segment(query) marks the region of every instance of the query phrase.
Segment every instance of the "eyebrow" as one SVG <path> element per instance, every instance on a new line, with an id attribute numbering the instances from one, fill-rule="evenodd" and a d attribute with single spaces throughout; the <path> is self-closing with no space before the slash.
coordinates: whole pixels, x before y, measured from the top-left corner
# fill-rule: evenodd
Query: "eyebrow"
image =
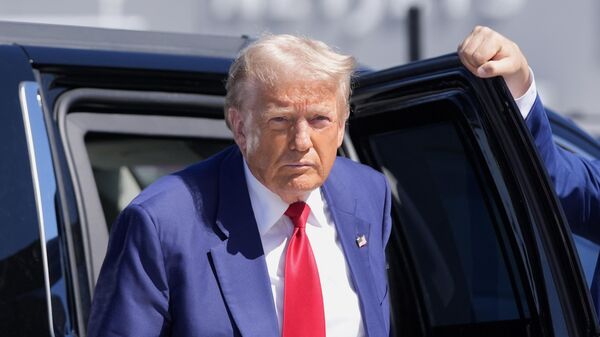
<path id="1" fill-rule="evenodd" d="M 293 111 L 293 107 L 289 106 L 288 106 L 269 105 L 265 108 L 264 113 L 267 114 L 282 114 L 280 113 L 291 114 Z"/>

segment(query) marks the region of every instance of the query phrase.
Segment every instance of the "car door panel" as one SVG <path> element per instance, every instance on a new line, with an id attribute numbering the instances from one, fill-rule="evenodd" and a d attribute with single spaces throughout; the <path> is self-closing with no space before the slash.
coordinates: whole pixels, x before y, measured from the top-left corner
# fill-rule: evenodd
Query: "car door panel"
<path id="1" fill-rule="evenodd" d="M 394 191 L 394 216 L 396 228 L 393 234 L 388 254 L 393 307 L 412 305 L 418 310 L 412 314 L 401 308 L 392 312 L 399 336 L 405 327 L 413 334 L 428 336 L 469 336 L 474 335 L 503 336 L 508 332 L 522 336 L 587 335 L 594 327 L 593 314 L 569 236 L 560 209 L 518 113 L 502 80 L 478 80 L 461 66 L 455 54 L 358 77 L 352 100 L 353 108 L 348 133 L 359 159 L 380 170 L 387 176 Z M 557 241 L 566 249 L 555 249 Z M 582 323 L 590 329 L 581 329 Z"/>
<path id="2" fill-rule="evenodd" d="M 72 327 L 65 281 L 65 265 L 60 257 L 64 250 L 63 243 L 57 235 L 56 218 L 54 214 L 55 182 L 52 171 L 53 167 L 47 147 L 46 125 L 39 105 L 37 86 L 27 55 L 19 46 L 0 46 L 0 71 L 3 75 L 0 84 L 1 108 L 0 119 L 2 144 L 0 150 L 3 159 L 0 170 L 0 200 L 4 207 L 0 214 L 0 262 L 0 331 L 6 335 L 61 335 L 70 335 Z"/>

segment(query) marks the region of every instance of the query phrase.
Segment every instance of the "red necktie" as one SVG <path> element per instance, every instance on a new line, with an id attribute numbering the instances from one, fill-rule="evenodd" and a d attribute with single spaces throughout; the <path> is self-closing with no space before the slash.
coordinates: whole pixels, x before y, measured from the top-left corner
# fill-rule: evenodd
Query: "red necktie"
<path id="1" fill-rule="evenodd" d="M 285 264 L 284 284 L 283 337 L 325 337 L 325 323 L 323 301 L 321 288 L 317 266 L 305 229 L 307 219 L 310 213 L 310 207 L 305 202 L 297 202 L 290 205 L 285 214 L 291 219 L 295 228 L 288 245 Z"/>

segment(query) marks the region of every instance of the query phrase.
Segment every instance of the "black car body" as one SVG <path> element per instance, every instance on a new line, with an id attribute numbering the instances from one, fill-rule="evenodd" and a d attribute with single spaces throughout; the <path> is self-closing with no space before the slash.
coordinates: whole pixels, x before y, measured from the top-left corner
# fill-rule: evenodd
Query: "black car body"
<path id="1" fill-rule="evenodd" d="M 0 331 L 7 336 L 84 336 L 94 287 L 106 249 L 111 222 L 133 196 L 159 176 L 204 158 L 233 143 L 223 119 L 224 82 L 229 65 L 248 39 L 6 23 L 0 23 L 0 71 L 0 157 Z M 567 224 L 532 141 L 502 79 L 480 80 L 464 69 L 454 54 L 386 70 L 359 74 L 354 85 L 351 116 L 340 154 L 375 167 L 387 176 L 392 187 L 394 228 L 388 250 L 393 336 L 598 336 L 595 314 Z"/>

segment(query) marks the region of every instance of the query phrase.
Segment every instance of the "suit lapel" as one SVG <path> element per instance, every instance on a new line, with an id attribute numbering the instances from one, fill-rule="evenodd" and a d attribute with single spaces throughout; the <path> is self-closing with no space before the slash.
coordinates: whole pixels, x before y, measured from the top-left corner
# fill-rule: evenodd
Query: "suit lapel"
<path id="1" fill-rule="evenodd" d="M 369 240 L 370 224 L 364 220 L 356 216 L 357 201 L 351 189 L 346 188 L 346 183 L 339 178 L 344 175 L 337 174 L 335 165 L 322 189 L 335 225 L 351 274 L 354 287 L 359 297 L 364 326 L 368 336 L 385 336 L 385 326 L 380 303 L 375 286 L 375 281 L 369 261 L 369 244 L 359 248 L 356 242 L 357 237 L 363 235 Z"/>
<path id="2" fill-rule="evenodd" d="M 242 336 L 278 336 L 279 330 L 263 249 L 250 201 L 244 174 L 241 153 L 235 148 L 223 161 L 220 173 L 219 184 L 219 203 L 217 217 L 217 225 L 226 237 L 220 244 L 212 248 L 210 253 L 215 267 L 217 277 L 224 297 L 231 314 Z"/>

